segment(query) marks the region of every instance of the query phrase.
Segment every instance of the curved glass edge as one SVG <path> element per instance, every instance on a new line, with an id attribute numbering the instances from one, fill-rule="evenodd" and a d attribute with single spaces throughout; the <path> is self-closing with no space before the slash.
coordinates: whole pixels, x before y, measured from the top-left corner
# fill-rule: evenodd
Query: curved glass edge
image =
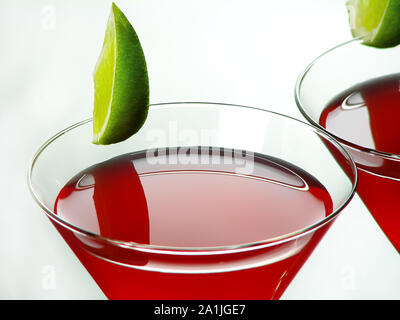
<path id="1" fill-rule="evenodd" d="M 306 119 L 309 122 L 314 126 L 318 127 L 319 129 L 332 136 L 336 140 L 343 144 L 347 147 L 351 149 L 383 158 L 396 161 L 400 161 L 400 155 L 393 154 L 378 150 L 365 147 L 349 141 L 342 138 L 328 131 L 310 116 L 305 109 L 300 97 L 301 88 L 302 84 L 308 73 L 312 68 L 316 64 L 324 57 L 335 50 L 350 44 L 359 43 L 361 44 L 362 40 L 362 37 L 359 37 L 340 44 L 326 51 L 313 60 L 305 69 L 301 72 L 296 81 L 295 87 L 294 94 L 295 101 L 298 108 L 301 113 Z"/>
<path id="2" fill-rule="evenodd" d="M 36 162 L 44 150 L 54 141 L 66 133 L 75 128 L 93 121 L 93 118 L 86 119 L 72 125 L 57 133 L 40 146 L 34 155 L 29 165 L 27 177 L 29 190 L 36 203 L 43 209 L 48 217 L 65 228 L 75 233 L 92 238 L 99 241 L 123 248 L 150 253 L 180 255 L 206 255 L 229 254 L 261 249 L 281 244 L 298 238 L 306 235 L 320 228 L 330 222 L 344 209 L 354 196 L 358 181 L 358 175 L 355 162 L 346 150 L 335 140 L 333 136 L 326 131 L 295 118 L 272 111 L 259 108 L 234 104 L 207 102 L 168 102 L 164 103 L 151 104 L 150 107 L 167 107 L 172 105 L 177 106 L 191 104 L 197 104 L 213 106 L 217 105 L 231 107 L 245 108 L 268 113 L 295 121 L 305 126 L 330 142 L 337 148 L 348 162 L 353 174 L 353 180 L 349 177 L 353 185 L 351 192 L 345 201 L 335 210 L 331 214 L 311 225 L 297 231 L 277 237 L 258 241 L 235 245 L 208 247 L 183 247 L 140 244 L 135 242 L 115 240 L 86 230 L 73 225 L 64 220 L 59 217 L 41 201 L 34 188 L 32 178 L 32 173 Z"/>

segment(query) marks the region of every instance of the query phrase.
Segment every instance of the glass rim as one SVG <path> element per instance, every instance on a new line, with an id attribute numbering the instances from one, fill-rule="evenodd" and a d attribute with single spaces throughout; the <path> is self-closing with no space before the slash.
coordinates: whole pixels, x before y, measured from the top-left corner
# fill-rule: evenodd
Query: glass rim
<path id="1" fill-rule="evenodd" d="M 272 111 L 259 108 L 235 104 L 208 102 L 168 102 L 166 103 L 160 103 L 150 104 L 149 108 L 158 107 L 165 107 L 192 104 L 196 104 L 215 106 L 237 107 L 247 109 L 268 113 L 274 116 L 281 117 L 294 121 L 312 131 L 330 142 L 339 151 L 349 164 L 354 178 L 350 177 L 352 188 L 345 200 L 338 206 L 339 207 L 327 216 L 305 227 L 283 235 L 262 240 L 255 241 L 232 245 L 196 247 L 172 246 L 145 244 L 135 242 L 112 239 L 76 226 L 68 222 L 56 215 L 54 211 L 41 201 L 39 196 L 35 191 L 32 175 L 35 164 L 40 157 L 41 153 L 53 142 L 65 134 L 74 129 L 93 121 L 93 118 L 86 119 L 69 126 L 55 134 L 41 145 L 35 153 L 29 165 L 27 179 L 29 191 L 40 208 L 44 210 L 47 216 L 57 223 L 75 233 L 93 238 L 112 245 L 134 250 L 151 253 L 172 254 L 185 254 L 204 255 L 230 253 L 234 253 L 269 247 L 293 240 L 309 233 L 323 226 L 332 220 L 344 209 L 354 196 L 358 181 L 358 175 L 355 162 L 344 147 L 334 139 L 332 135 L 323 130 L 298 119 Z"/>
<path id="2" fill-rule="evenodd" d="M 351 44 L 358 43 L 362 43 L 362 37 L 358 37 L 339 44 L 329 49 L 318 56 L 308 64 L 306 68 L 301 72 L 296 81 L 294 93 L 296 105 L 301 113 L 312 125 L 317 127 L 321 130 L 330 135 L 336 140 L 343 144 L 347 147 L 354 150 L 387 159 L 396 161 L 400 161 L 400 154 L 393 154 L 388 152 L 382 151 L 375 149 L 366 147 L 342 138 L 329 131 L 314 120 L 312 116 L 308 114 L 300 97 L 301 89 L 303 81 L 305 80 L 309 72 L 313 67 L 316 64 L 324 57 L 336 50 Z"/>

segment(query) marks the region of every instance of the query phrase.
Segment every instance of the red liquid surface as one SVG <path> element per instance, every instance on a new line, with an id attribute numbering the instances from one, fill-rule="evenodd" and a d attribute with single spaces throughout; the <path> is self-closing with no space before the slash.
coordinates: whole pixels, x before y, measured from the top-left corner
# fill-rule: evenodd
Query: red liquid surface
<path id="1" fill-rule="evenodd" d="M 203 163 L 176 164 L 176 152 L 171 149 L 164 153 L 159 153 L 147 158 L 145 152 L 124 155 L 86 169 L 72 178 L 60 192 L 55 205 L 56 213 L 69 223 L 96 234 L 118 240 L 131 241 L 140 244 L 177 247 L 209 247 L 238 245 L 267 239 L 284 235 L 312 225 L 332 212 L 332 202 L 328 192 L 316 179 L 299 168 L 277 159 L 258 156 L 246 160 L 250 173 L 237 173 L 234 154 L 223 154 L 217 149 L 210 150 Z M 169 255 L 114 248 L 79 235 L 55 223 L 61 234 L 108 298 L 113 299 L 275 299 L 279 298 L 329 226 L 329 224 L 302 238 L 267 248 L 240 253 L 192 256 L 186 255 Z"/>
<path id="2" fill-rule="evenodd" d="M 327 108 L 322 112 L 319 123 L 330 132 L 343 139 L 359 146 L 392 154 L 400 155 L 400 74 L 395 74 L 390 76 L 374 79 L 351 88 L 340 94 L 329 103 Z M 369 154 L 352 151 L 358 167 L 359 178 L 357 192 L 377 222 L 396 249 L 400 252 L 400 207 L 399 203 L 400 187 L 400 162 L 375 156 Z"/>

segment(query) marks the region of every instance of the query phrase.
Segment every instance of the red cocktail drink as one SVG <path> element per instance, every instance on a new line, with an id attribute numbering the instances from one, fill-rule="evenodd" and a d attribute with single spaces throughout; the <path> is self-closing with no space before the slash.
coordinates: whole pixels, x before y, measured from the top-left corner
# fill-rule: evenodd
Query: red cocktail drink
<path id="1" fill-rule="evenodd" d="M 392 154 L 400 154 L 400 74 L 395 74 L 368 81 L 351 88 L 334 99 L 321 115 L 320 124 L 330 132 L 345 139 L 362 145 L 371 149 L 375 149 Z M 363 201 L 369 209 L 375 219 L 394 246 L 400 251 L 400 207 L 397 200 L 400 194 L 400 183 L 397 179 L 400 174 L 400 164 L 390 162 L 382 160 L 378 165 L 375 174 L 363 169 L 363 163 L 359 162 L 359 182 L 357 191 Z"/>
<path id="2" fill-rule="evenodd" d="M 109 299 L 278 299 L 316 246 L 337 215 L 350 199 L 354 191 L 356 180 L 356 169 L 349 156 L 336 142 L 307 125 L 296 120 L 261 110 L 229 105 L 187 103 L 157 106 L 152 107 L 145 126 L 138 135 L 122 143 L 101 148 L 73 140 L 90 132 L 90 122 L 85 122 L 68 129 L 45 145 L 34 159 L 31 178 L 34 194 L 60 233 L 105 294 Z M 251 123 L 249 132 L 236 132 L 240 120 Z M 61 164 L 56 160 L 74 150 L 77 157 Z M 239 139 L 241 134 L 247 135 L 251 142 Z M 318 161 L 324 161 L 328 167 L 322 169 Z M 210 138 L 205 143 L 205 127 Z M 203 117 L 204 125 L 196 125 Z M 308 158 L 312 149 L 314 159 Z M 48 167 L 49 160 L 56 168 Z M 334 157 L 331 153 L 332 149 L 337 150 Z M 50 184 L 53 190 L 46 191 Z"/>
<path id="3" fill-rule="evenodd" d="M 358 168 L 359 180 L 357 192 L 383 231 L 396 249 L 400 252 L 400 208 L 398 200 L 400 192 L 400 129 L 399 121 L 400 111 L 400 76 L 397 72 L 400 67 L 397 57 L 400 52 L 400 48 L 378 49 L 362 45 L 359 40 L 353 40 L 329 51 L 312 63 L 300 77 L 296 89 L 296 99 L 300 109 L 310 122 L 334 135 L 347 149 L 354 159 Z"/>

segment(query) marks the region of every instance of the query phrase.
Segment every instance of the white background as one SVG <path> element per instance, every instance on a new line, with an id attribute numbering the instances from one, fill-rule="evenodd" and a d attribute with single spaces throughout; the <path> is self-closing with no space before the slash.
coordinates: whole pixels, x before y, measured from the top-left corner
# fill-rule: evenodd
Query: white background
<path id="1" fill-rule="evenodd" d="M 0 5 L 0 230 L 0 299 L 104 299 L 104 296 L 41 211 L 36 205 L 28 192 L 26 177 L 29 161 L 40 144 L 62 128 L 91 116 L 93 100 L 92 71 L 100 51 L 111 1 L 51 1 L 9 1 L 1 0 Z M 233 1 L 147 0 L 118 0 L 117 4 L 129 18 L 140 37 L 146 56 L 149 72 L 152 103 L 178 101 L 208 101 L 241 104 L 269 109 L 303 119 L 294 103 L 293 93 L 296 77 L 310 61 L 327 49 L 351 38 L 349 30 L 344 0 Z M 284 299 L 400 299 L 400 256 L 386 239 L 357 196 L 339 218 L 282 297 Z M 48 275 L 54 275 L 53 282 L 48 281 Z"/>

